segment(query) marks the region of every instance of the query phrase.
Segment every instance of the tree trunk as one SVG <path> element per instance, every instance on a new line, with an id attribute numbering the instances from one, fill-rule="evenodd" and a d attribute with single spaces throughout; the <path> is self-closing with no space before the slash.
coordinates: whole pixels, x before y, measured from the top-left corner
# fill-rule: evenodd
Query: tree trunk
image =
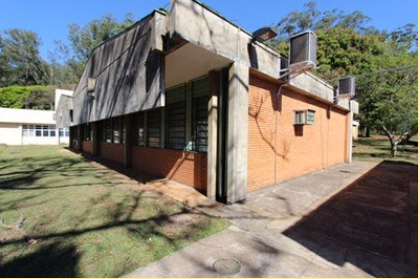
<path id="1" fill-rule="evenodd" d="M 368 138 L 370 138 L 370 129 L 368 125 L 366 128 L 366 132 L 365 136 Z"/>
<path id="2" fill-rule="evenodd" d="M 392 133 L 384 126 L 382 126 L 382 127 L 386 134 L 390 142 L 391 148 L 391 155 L 392 157 L 396 157 L 397 153 L 397 149 L 398 141 L 395 140 L 395 138 L 394 133 Z"/>

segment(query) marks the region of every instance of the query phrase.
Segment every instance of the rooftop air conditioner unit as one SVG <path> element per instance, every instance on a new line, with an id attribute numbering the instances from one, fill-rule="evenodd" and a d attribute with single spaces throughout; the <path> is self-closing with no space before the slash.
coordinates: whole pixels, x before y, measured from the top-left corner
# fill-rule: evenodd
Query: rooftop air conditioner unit
<path id="1" fill-rule="evenodd" d="M 290 61 L 290 66 L 291 70 L 295 69 L 299 69 L 299 71 L 307 71 L 315 68 L 317 63 L 317 37 L 314 32 L 310 31 L 306 31 L 295 35 L 290 38 L 290 51 L 289 55 Z"/>
<path id="2" fill-rule="evenodd" d="M 350 98 L 354 97 L 356 92 L 355 91 L 355 77 L 347 77 L 339 79 L 338 91 L 340 98 L 346 98 L 344 97 Z"/>

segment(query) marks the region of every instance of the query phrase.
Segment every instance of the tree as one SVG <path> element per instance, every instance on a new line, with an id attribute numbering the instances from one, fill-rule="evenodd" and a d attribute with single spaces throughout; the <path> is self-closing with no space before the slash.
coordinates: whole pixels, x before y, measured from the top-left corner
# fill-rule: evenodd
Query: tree
<path id="1" fill-rule="evenodd" d="M 404 68 L 398 71 L 387 72 L 391 69 L 410 66 L 417 63 L 417 31 L 414 24 L 408 24 L 392 32 L 382 32 L 375 28 L 367 25 L 371 19 L 358 11 L 350 13 L 336 10 L 320 12 L 316 7 L 316 3 L 308 2 L 303 11 L 295 11 L 290 13 L 278 23 L 277 28 L 279 37 L 271 44 L 285 56 L 288 52 L 287 37 L 311 28 L 318 35 L 318 69 L 314 72 L 326 80 L 336 80 L 341 77 L 350 76 L 356 76 L 356 90 L 361 112 L 359 116 L 362 126 L 366 127 L 367 134 L 372 129 L 384 132 L 390 139 L 392 155 L 396 156 L 396 146 L 417 129 L 417 67 Z"/>
<path id="2" fill-rule="evenodd" d="M 81 27 L 77 24 L 69 24 L 69 33 L 68 37 L 72 50 L 73 50 L 78 61 L 85 63 L 89 57 L 92 50 L 98 45 L 114 36 L 134 23 L 133 16 L 131 13 L 127 13 L 124 20 L 120 23 L 110 14 L 106 14 L 99 20 L 96 19 L 91 21 L 85 26 Z"/>
<path id="3" fill-rule="evenodd" d="M 91 21 L 82 27 L 77 24 L 71 24 L 68 26 L 69 30 L 68 38 L 70 43 L 67 45 L 60 41 L 55 41 L 56 49 L 49 54 L 51 80 L 52 79 L 55 85 L 62 87 L 74 87 L 78 82 L 83 72 L 86 63 L 93 49 L 103 42 L 111 38 L 130 26 L 135 22 L 132 13 L 127 13 L 123 21 L 119 22 L 110 14 L 106 14 L 100 19 L 96 19 Z"/>
<path id="4" fill-rule="evenodd" d="M 24 109 L 22 108 L 41 109 L 53 109 L 54 105 L 54 99 L 53 97 L 54 87 L 50 86 L 41 86 L 37 85 L 31 86 L 20 86 L 15 85 L 7 87 L 0 88 L 0 107 L 13 108 L 17 108 Z"/>
<path id="5" fill-rule="evenodd" d="M 41 41 L 37 34 L 31 31 L 16 29 L 10 29 L 3 32 L 0 45 L 0 70 L 2 73 L 1 81 L 3 86 L 15 84 L 18 85 L 24 85 L 47 84 L 49 80 L 48 71 L 48 67 L 45 61 L 40 58 L 39 49 Z"/>

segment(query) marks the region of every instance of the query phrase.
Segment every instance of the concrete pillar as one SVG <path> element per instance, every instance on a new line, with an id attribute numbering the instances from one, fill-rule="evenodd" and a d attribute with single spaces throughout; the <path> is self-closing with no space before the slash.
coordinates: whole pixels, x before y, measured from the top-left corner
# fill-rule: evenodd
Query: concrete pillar
<path id="1" fill-rule="evenodd" d="M 125 128 L 124 131 L 124 140 L 125 138 L 124 147 L 124 164 L 127 168 L 132 166 L 132 142 L 130 137 L 131 133 L 131 116 L 127 115 L 123 117 L 123 124 Z"/>
<path id="2" fill-rule="evenodd" d="M 99 123 L 97 122 L 95 122 L 90 124 L 91 125 L 92 133 L 92 154 L 93 156 L 98 157 L 100 156 L 100 151 L 99 132 Z"/>
<path id="3" fill-rule="evenodd" d="M 208 136 L 207 159 L 207 197 L 212 198 L 216 197 L 217 173 L 217 135 L 218 126 L 217 128 L 218 114 L 218 97 L 220 93 L 220 73 L 212 70 L 209 74 L 209 95 L 208 110 Z"/>
<path id="4" fill-rule="evenodd" d="M 248 109 L 249 71 L 248 67 L 236 61 L 229 69 L 229 81 L 227 109 L 227 134 L 226 157 L 226 195 L 227 203 L 234 203 L 245 199 L 247 192 L 247 166 L 248 144 Z"/>

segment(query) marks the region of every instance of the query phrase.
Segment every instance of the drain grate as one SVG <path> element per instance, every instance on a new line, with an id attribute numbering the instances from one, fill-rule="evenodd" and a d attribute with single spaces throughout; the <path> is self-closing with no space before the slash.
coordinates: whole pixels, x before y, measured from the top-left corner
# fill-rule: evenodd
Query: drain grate
<path id="1" fill-rule="evenodd" d="M 213 267 L 215 271 L 219 274 L 223 276 L 231 276 L 236 274 L 240 272 L 241 268 L 241 264 L 240 261 L 234 258 L 230 257 L 226 257 L 218 259 L 214 262 Z"/>

